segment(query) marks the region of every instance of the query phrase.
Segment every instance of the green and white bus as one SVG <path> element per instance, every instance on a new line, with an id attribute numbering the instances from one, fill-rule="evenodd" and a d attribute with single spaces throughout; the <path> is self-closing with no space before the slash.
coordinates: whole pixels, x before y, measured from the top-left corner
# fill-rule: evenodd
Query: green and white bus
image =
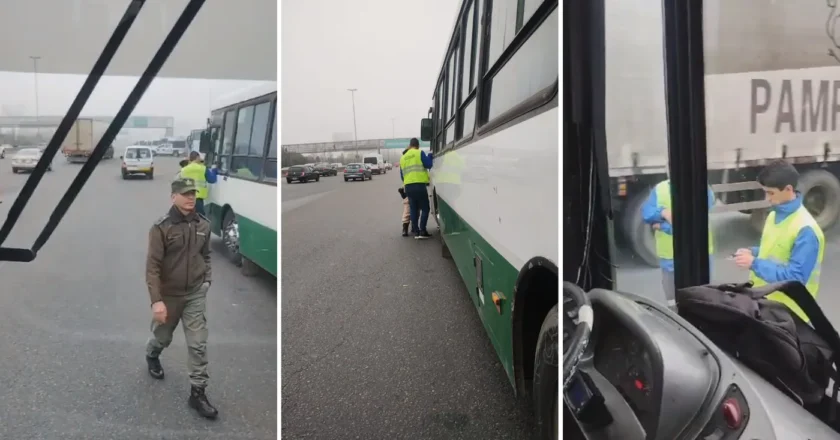
<path id="1" fill-rule="evenodd" d="M 205 208 L 215 234 L 222 238 L 235 263 L 240 264 L 244 275 L 255 275 L 258 266 L 276 277 L 278 268 L 277 247 L 277 124 L 276 119 L 277 96 L 276 83 L 268 85 L 261 85 L 220 98 L 216 109 L 211 112 L 207 134 L 209 148 L 205 155 L 205 164 L 218 166 L 219 174 L 217 183 L 209 185 L 209 194 Z"/>
<path id="2" fill-rule="evenodd" d="M 454 261 L 516 394 L 533 398 L 540 438 L 558 438 L 558 257 L 558 153 L 558 31 L 559 9 L 557 0 L 463 0 L 438 77 L 428 118 L 421 122 L 421 140 L 430 140 L 434 155 L 430 191 L 434 216 L 439 225 L 444 255 Z"/>

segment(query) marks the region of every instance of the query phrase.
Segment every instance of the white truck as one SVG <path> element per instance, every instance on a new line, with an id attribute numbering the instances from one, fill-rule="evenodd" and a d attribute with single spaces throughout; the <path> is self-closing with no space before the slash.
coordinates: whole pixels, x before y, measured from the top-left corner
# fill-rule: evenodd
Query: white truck
<path id="1" fill-rule="evenodd" d="M 782 158 L 795 165 L 801 176 L 798 189 L 804 196 L 804 204 L 824 230 L 834 225 L 840 214 L 840 58 L 840 23 L 837 2 L 769 2 L 765 0 L 707 0 L 704 4 L 705 95 L 708 181 L 718 200 L 711 214 L 738 211 L 751 216 L 751 222 L 757 230 L 762 229 L 768 206 L 755 176 L 768 162 Z M 661 3 L 647 0 L 607 0 L 606 7 L 606 126 L 610 182 L 618 241 L 654 267 L 657 263 L 651 229 L 641 221 L 640 207 L 654 185 L 667 178 L 668 160 Z"/>
<path id="2" fill-rule="evenodd" d="M 74 163 L 83 163 L 87 161 L 97 144 L 104 134 L 109 125 L 107 122 L 89 118 L 79 118 L 74 123 L 62 144 L 61 150 L 69 162 Z M 114 157 L 114 147 L 110 145 L 103 158 L 110 159 Z"/>

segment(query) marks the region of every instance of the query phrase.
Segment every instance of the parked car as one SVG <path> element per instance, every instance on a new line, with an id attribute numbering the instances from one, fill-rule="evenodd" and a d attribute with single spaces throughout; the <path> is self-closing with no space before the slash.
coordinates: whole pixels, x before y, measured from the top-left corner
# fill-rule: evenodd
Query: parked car
<path id="1" fill-rule="evenodd" d="M 11 158 L 12 166 L 12 170 L 15 174 L 21 171 L 32 171 L 40 160 L 43 153 L 40 148 L 23 148 L 15 153 L 15 155 Z M 49 171 L 53 171 L 50 164 L 47 169 Z"/>
<path id="2" fill-rule="evenodd" d="M 131 175 L 138 174 L 142 174 L 149 179 L 154 179 L 154 154 L 152 148 L 145 146 L 131 146 L 126 148 L 124 155 L 119 157 L 122 161 L 121 168 L 122 179 L 125 180 Z"/>
<path id="3" fill-rule="evenodd" d="M 297 181 L 301 183 L 305 183 L 311 181 L 319 182 L 320 178 L 320 174 L 311 167 L 307 166 L 294 166 L 289 168 L 286 178 L 287 183 L 290 184 L 294 181 Z"/>
<path id="4" fill-rule="evenodd" d="M 328 164 L 324 163 L 323 164 L 319 164 L 314 167 L 314 170 L 318 172 L 321 176 L 337 176 L 337 170 Z"/>
<path id="5" fill-rule="evenodd" d="M 351 180 L 368 180 L 372 179 L 372 173 L 370 168 L 364 164 L 358 163 L 352 163 L 345 166 L 344 177 L 345 182 Z"/>

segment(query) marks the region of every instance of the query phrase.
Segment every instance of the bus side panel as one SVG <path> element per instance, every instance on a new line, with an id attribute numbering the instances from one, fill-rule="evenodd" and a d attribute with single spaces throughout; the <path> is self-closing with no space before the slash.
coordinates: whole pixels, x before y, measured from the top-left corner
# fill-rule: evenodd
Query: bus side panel
<path id="1" fill-rule="evenodd" d="M 278 263 L 277 258 L 277 231 L 262 225 L 244 216 L 238 216 L 240 239 L 240 252 L 244 257 L 253 262 L 271 274 L 277 276 Z"/>
<path id="2" fill-rule="evenodd" d="M 441 227 L 444 238 L 473 303 L 477 309 L 484 327 L 512 385 L 514 381 L 512 341 L 512 312 L 513 290 L 520 270 L 513 266 L 495 249 L 488 243 L 443 200 L 439 198 L 438 205 L 441 222 Z M 483 295 L 479 296 L 478 290 L 476 258 L 480 259 L 483 277 Z M 492 299 L 493 292 L 501 293 L 506 299 L 501 305 L 501 314 L 496 308 Z"/>

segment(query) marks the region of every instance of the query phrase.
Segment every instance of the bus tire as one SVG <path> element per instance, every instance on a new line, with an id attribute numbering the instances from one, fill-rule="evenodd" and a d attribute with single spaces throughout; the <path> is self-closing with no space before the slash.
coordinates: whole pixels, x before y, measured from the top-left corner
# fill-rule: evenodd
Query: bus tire
<path id="1" fill-rule="evenodd" d="M 798 189 L 803 197 L 803 203 L 808 210 L 813 216 L 820 228 L 825 231 L 835 224 L 840 214 L 840 180 L 831 173 L 825 170 L 812 170 L 805 173 L 799 178 Z M 812 212 L 816 203 L 822 203 L 822 210 L 817 213 Z"/>
<path id="2" fill-rule="evenodd" d="M 258 275 L 260 270 L 259 266 L 247 258 L 241 256 L 241 261 L 240 272 L 243 276 L 248 277 L 252 277 Z"/>
<path id="3" fill-rule="evenodd" d="M 238 226 L 237 224 L 236 231 L 237 236 L 235 237 L 236 243 L 232 244 L 228 236 L 229 230 L 236 221 L 236 216 L 232 208 L 229 208 L 225 210 L 222 223 L 223 242 L 225 245 L 229 259 L 236 266 L 241 267 L 243 259 L 238 247 L 239 245 Z"/>
<path id="4" fill-rule="evenodd" d="M 542 324 L 537 342 L 534 361 L 533 384 L 533 400 L 538 437 L 541 440 L 555 440 L 559 438 L 558 428 L 559 424 L 558 416 L 559 404 L 558 379 L 559 348 L 558 341 L 558 306 L 554 305 L 547 315 Z"/>
<path id="5" fill-rule="evenodd" d="M 659 267 L 659 262 L 656 254 L 655 243 L 653 236 L 653 229 L 643 221 L 641 215 L 641 209 L 650 192 L 647 189 L 635 195 L 628 204 L 626 209 L 623 214 L 622 223 L 624 235 L 628 242 L 632 251 L 643 262 L 647 265 L 653 267 Z"/>

